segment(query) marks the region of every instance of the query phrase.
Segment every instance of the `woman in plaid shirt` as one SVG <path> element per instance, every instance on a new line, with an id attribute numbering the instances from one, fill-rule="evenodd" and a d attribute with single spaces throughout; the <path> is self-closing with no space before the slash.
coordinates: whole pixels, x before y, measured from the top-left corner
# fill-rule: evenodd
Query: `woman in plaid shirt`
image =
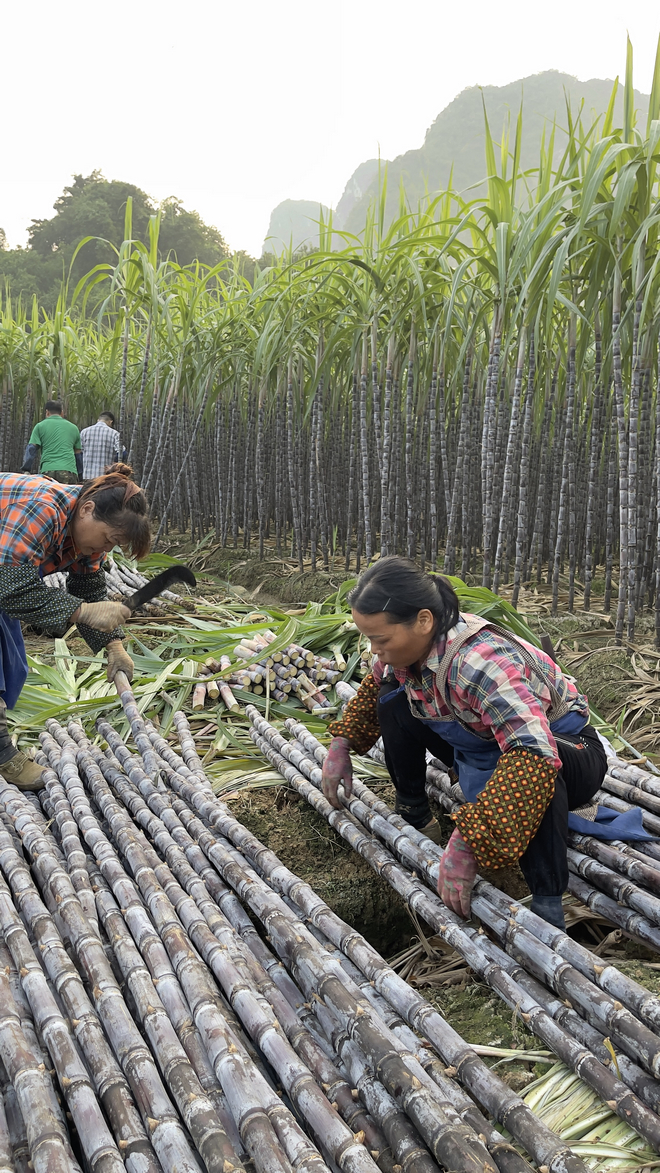
<path id="1" fill-rule="evenodd" d="M 106 474 L 80 486 L 65 485 L 42 477 L 13 474 L 0 474 L 0 774 L 23 790 L 41 789 L 43 770 L 14 747 L 8 733 L 6 710 L 15 706 L 28 672 L 20 620 L 59 635 L 74 623 L 94 653 L 107 647 L 107 679 L 112 680 L 120 669 L 132 678 L 133 664 L 123 646 L 121 623 L 131 612 L 120 603 L 108 601 L 102 562 L 115 545 L 128 547 L 137 558 L 149 551 L 151 534 L 146 497 L 132 479 L 130 466 L 119 464 L 108 469 Z M 42 577 L 59 570 L 68 572 L 68 590 L 49 589 L 43 585 Z"/>
<path id="2" fill-rule="evenodd" d="M 425 791 L 426 750 L 455 770 L 466 801 L 452 817 L 457 825 L 444 852 L 440 870 L 439 889 L 443 901 L 456 912 L 467 917 L 477 868 L 500 868 L 519 862 L 533 895 L 532 909 L 555 925 L 563 926 L 561 897 L 568 884 L 567 848 L 569 812 L 587 805 L 600 786 L 606 770 L 606 755 L 594 729 L 589 724 L 588 702 L 548 655 L 487 621 L 459 612 L 457 597 L 447 580 L 426 575 L 405 559 L 390 556 L 369 567 L 349 597 L 356 626 L 368 637 L 377 660 L 339 720 L 329 726 L 333 737 L 323 769 L 323 792 L 337 808 L 339 785 L 350 795 L 352 773 L 350 750 L 364 754 L 382 734 L 387 765 L 396 787 L 396 811 L 437 843 L 441 830 L 431 815 Z"/>

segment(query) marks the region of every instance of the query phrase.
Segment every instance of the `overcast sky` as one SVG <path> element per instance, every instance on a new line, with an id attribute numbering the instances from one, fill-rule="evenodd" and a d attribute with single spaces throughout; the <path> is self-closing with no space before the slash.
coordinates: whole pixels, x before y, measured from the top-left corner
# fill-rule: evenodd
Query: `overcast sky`
<path id="1" fill-rule="evenodd" d="M 636 0 L 632 7 L 610 0 L 511 0 L 504 6 L 485 0 L 338 0 L 233 0 L 112 0 L 4 1 L 2 20 L 2 88 L 0 220 L 11 246 L 24 243 L 30 219 L 51 216 L 53 202 L 74 174 L 100 168 L 107 177 L 134 182 L 158 200 L 174 194 L 219 228 L 231 246 L 259 255 L 272 208 L 285 198 L 309 198 L 335 206 L 351 173 L 360 162 L 379 153 L 386 159 L 420 145 L 431 121 L 465 86 L 502 83 L 552 67 L 583 78 L 624 76 L 626 30 L 635 46 L 635 87 L 649 92 L 660 22 L 659 0 Z"/>

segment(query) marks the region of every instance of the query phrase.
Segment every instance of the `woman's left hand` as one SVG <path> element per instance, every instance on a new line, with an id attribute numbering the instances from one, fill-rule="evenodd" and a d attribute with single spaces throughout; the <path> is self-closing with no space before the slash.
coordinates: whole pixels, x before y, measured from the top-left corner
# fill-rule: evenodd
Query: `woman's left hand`
<path id="1" fill-rule="evenodd" d="M 125 672 L 129 682 L 133 680 L 134 666 L 134 662 L 126 651 L 122 642 L 118 640 L 113 640 L 107 646 L 107 680 L 113 683 L 118 672 Z"/>
<path id="2" fill-rule="evenodd" d="M 457 914 L 465 918 L 469 917 L 471 895 L 477 873 L 477 862 L 472 850 L 463 838 L 457 828 L 452 834 L 444 851 L 440 864 L 438 883 L 438 891 L 441 899 L 446 906 Z"/>

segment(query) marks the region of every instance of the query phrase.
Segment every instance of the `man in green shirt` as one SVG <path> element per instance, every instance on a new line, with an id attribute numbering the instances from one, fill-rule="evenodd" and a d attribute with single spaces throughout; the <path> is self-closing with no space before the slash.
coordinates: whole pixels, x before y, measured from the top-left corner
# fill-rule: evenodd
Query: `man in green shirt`
<path id="1" fill-rule="evenodd" d="M 28 451 L 28 457 L 30 464 L 38 452 L 40 456 L 40 472 L 64 484 L 73 484 L 77 483 L 82 464 L 82 450 L 80 432 L 76 425 L 62 417 L 62 403 L 52 400 L 45 404 L 45 419 L 36 425 L 31 434 Z"/>

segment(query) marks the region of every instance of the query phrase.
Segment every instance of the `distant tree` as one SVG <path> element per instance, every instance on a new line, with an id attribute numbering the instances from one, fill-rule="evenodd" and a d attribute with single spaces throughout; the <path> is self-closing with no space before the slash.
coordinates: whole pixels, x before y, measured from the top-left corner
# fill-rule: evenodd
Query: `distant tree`
<path id="1" fill-rule="evenodd" d="M 162 255 L 173 253 L 179 264 L 185 265 L 197 260 L 209 265 L 214 266 L 229 257 L 229 250 L 219 230 L 204 223 L 196 211 L 187 211 L 177 197 L 170 197 L 160 205 L 161 217 L 159 240 L 159 249 Z"/>
<path id="2" fill-rule="evenodd" d="M 159 206 L 141 188 L 126 182 L 106 179 L 98 169 L 87 176 L 77 174 L 54 203 L 55 215 L 48 219 L 33 220 L 29 229 L 27 247 L 8 251 L 4 234 L 0 230 L 0 278 L 6 278 L 14 295 L 37 295 L 46 308 L 52 308 L 63 278 L 68 272 L 77 247 L 85 237 L 95 237 L 84 245 L 76 256 L 71 276 L 74 283 L 98 263 L 115 261 L 113 246 L 118 247 L 124 239 L 125 216 L 128 198 L 132 199 L 132 235 L 148 243 L 149 218 L 161 210 L 159 250 L 162 257 L 170 256 L 184 266 L 198 260 L 213 267 L 231 256 L 219 229 L 206 224 L 196 211 L 187 211 L 177 197 L 170 197 Z M 245 264 L 246 277 L 249 265 Z"/>
<path id="3" fill-rule="evenodd" d="M 72 183 L 55 202 L 55 217 L 43 220 L 33 220 L 28 232 L 28 247 L 45 257 L 57 252 L 70 260 L 77 245 L 86 236 L 100 237 L 102 241 L 92 241 L 85 245 L 77 259 L 77 266 L 86 271 L 94 264 L 111 258 L 112 252 L 102 240 L 118 245 L 123 240 L 126 205 L 128 198 L 132 198 L 133 235 L 139 238 L 146 237 L 149 218 L 156 210 L 147 194 L 133 184 L 107 180 L 97 169 L 86 177 L 75 175 Z"/>
<path id="4" fill-rule="evenodd" d="M 4 229 L 0 228 L 0 251 L 7 251 L 7 243 L 6 234 Z"/>

